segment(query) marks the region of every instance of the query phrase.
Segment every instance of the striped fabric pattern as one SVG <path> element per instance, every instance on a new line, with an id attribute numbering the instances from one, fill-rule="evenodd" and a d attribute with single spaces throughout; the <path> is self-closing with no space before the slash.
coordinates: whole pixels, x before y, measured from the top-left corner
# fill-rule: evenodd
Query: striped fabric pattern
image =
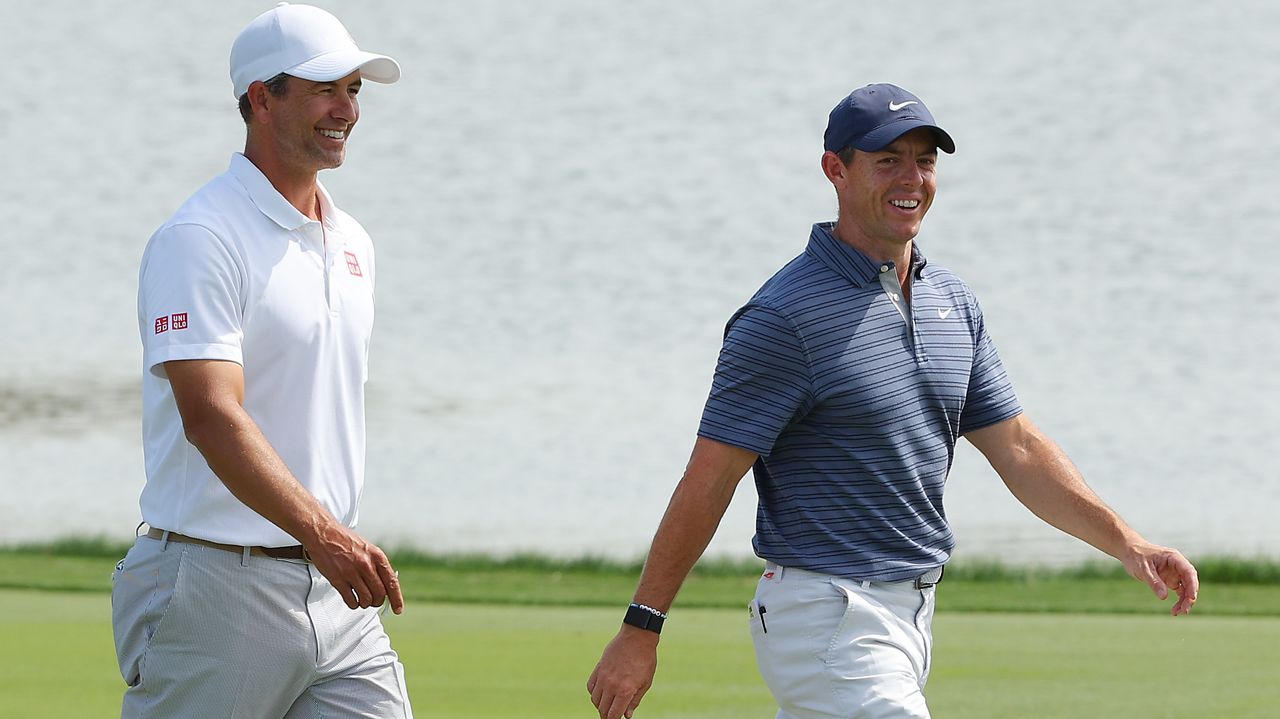
<path id="1" fill-rule="evenodd" d="M 955 544 L 941 502 L 957 439 L 964 433 L 1016 416 L 1022 410 L 986 329 L 975 296 L 958 277 L 914 254 L 910 304 L 901 297 L 893 263 L 879 264 L 833 237 L 831 224 L 815 225 L 806 251 L 778 271 L 730 321 L 698 435 L 760 454 L 753 470 L 760 500 L 753 546 L 759 556 L 785 566 L 862 580 L 895 581 L 912 578 L 947 561 Z"/>

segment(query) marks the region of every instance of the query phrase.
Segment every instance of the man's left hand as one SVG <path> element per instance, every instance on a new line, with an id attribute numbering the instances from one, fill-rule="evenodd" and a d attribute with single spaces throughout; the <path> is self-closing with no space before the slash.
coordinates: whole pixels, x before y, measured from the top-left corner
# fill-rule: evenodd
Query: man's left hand
<path id="1" fill-rule="evenodd" d="M 1150 544 L 1142 544 L 1130 548 L 1122 562 L 1130 575 L 1148 585 L 1159 599 L 1166 600 L 1171 589 L 1179 596 L 1171 612 L 1173 616 L 1188 614 L 1198 598 L 1199 582 L 1196 568 L 1176 549 Z"/>

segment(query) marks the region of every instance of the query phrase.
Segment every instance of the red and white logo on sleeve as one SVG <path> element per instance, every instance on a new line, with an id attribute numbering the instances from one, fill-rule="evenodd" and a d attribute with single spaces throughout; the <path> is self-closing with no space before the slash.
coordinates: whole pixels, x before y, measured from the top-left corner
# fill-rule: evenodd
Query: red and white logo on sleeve
<path id="1" fill-rule="evenodd" d="M 155 319 L 154 324 L 154 333 L 158 335 L 171 329 L 175 331 L 188 329 L 188 314 L 184 312 L 161 316 Z"/>
<path id="2" fill-rule="evenodd" d="M 355 254 L 349 251 L 344 251 L 344 253 L 348 269 L 350 274 L 357 277 L 363 277 L 362 272 L 357 258 Z"/>

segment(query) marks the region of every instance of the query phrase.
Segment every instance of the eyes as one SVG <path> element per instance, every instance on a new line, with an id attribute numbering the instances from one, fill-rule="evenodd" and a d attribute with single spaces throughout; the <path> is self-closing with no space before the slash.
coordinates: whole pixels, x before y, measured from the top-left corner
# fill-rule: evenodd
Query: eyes
<path id="1" fill-rule="evenodd" d="M 327 84 L 317 84 L 315 88 L 316 95 L 331 96 L 337 94 L 339 90 L 338 86 L 334 84 L 329 83 Z M 354 99 L 359 93 L 361 89 L 361 85 L 351 85 L 347 87 L 347 94 Z"/>
<path id="2" fill-rule="evenodd" d="M 902 162 L 904 158 L 896 155 L 884 155 L 876 160 L 876 166 L 881 167 L 890 168 Z M 928 169 L 933 169 L 936 165 L 937 159 L 936 154 L 929 154 L 917 158 L 915 162 L 918 166 Z"/>

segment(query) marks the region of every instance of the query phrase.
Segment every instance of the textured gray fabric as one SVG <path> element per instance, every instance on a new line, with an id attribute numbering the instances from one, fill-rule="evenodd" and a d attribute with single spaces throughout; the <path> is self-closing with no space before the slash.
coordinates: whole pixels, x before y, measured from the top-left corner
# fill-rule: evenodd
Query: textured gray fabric
<path id="1" fill-rule="evenodd" d="M 307 563 L 245 555 L 197 545 L 166 542 L 140 537 L 113 575 L 113 624 L 120 670 L 127 684 L 121 717 L 263 718 L 346 717 L 412 719 L 401 665 L 383 628 L 376 608 L 350 610 L 327 580 Z"/>

